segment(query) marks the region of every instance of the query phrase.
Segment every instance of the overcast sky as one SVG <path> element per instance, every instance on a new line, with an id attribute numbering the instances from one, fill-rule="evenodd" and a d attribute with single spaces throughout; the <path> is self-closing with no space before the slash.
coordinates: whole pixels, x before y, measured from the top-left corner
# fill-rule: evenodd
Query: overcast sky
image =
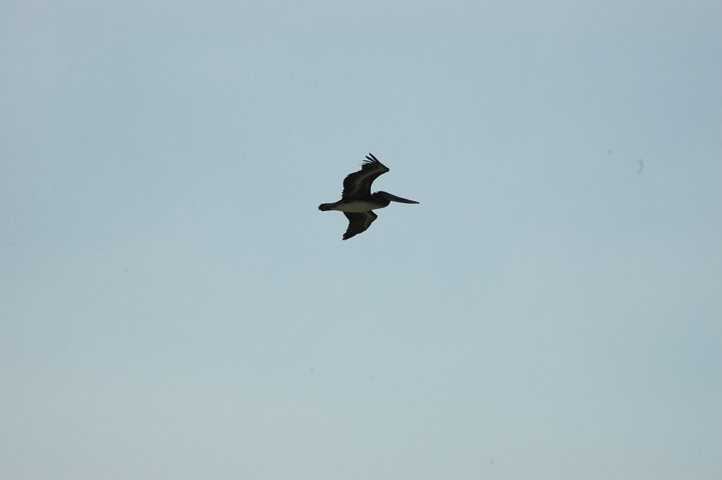
<path id="1" fill-rule="evenodd" d="M 200 479 L 296 480 L 487 479 L 711 480 L 722 478 L 722 5 L 711 1 L 501 2 L 47 1 L 2 1 L 0 16 L 0 477 L 10 480 L 173 480 Z M 344 176 L 358 169 L 369 151 L 391 169 L 373 187 L 419 201 L 419 205 L 392 204 L 364 234 L 342 242 L 347 221 L 340 212 L 318 212 L 317 204 L 339 200 Z"/>

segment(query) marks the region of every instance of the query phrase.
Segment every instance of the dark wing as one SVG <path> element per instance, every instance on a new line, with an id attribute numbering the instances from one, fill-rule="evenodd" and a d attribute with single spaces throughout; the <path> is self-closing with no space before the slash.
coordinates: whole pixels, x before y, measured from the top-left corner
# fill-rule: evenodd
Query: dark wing
<path id="1" fill-rule="evenodd" d="M 343 240 L 346 240 L 368 229 L 372 222 L 376 220 L 377 215 L 371 211 L 360 213 L 354 213 L 344 212 L 344 215 L 349 219 L 349 225 L 346 232 L 343 236 Z"/>
<path id="2" fill-rule="evenodd" d="M 370 196 L 371 192 L 371 185 L 377 177 L 390 170 L 378 161 L 375 156 L 369 154 L 364 162 L 361 170 L 348 175 L 344 180 L 343 184 L 344 188 L 342 194 L 342 198 L 351 198 L 359 196 Z"/>

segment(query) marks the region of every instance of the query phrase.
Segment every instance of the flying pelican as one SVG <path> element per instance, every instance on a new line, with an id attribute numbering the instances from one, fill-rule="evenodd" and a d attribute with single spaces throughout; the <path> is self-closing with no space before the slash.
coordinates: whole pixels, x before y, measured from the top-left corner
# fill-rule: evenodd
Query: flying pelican
<path id="1" fill-rule="evenodd" d="M 369 154 L 364 162 L 361 170 L 348 175 L 343 182 L 342 199 L 333 203 L 321 204 L 318 208 L 322 211 L 335 210 L 342 211 L 349 221 L 349 225 L 342 239 L 346 240 L 368 229 L 377 216 L 372 210 L 387 207 L 391 201 L 410 204 L 418 204 L 419 202 L 402 198 L 383 191 L 379 191 L 372 194 L 370 190 L 372 182 L 381 175 L 389 171 L 374 155 Z"/>

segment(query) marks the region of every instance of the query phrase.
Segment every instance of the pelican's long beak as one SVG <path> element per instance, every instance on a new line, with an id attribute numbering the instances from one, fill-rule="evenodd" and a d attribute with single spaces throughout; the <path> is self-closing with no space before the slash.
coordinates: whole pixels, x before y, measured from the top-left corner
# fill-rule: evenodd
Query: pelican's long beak
<path id="1" fill-rule="evenodd" d="M 399 197 L 394 195 L 387 192 L 380 191 L 375 194 L 382 198 L 395 202 L 411 204 L 418 204 L 419 202 Z"/>

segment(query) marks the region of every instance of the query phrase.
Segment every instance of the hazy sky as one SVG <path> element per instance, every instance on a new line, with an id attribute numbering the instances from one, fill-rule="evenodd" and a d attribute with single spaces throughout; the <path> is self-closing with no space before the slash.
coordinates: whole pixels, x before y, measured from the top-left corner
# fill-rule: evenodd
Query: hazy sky
<path id="1" fill-rule="evenodd" d="M 167 480 L 206 479 L 281 480 L 566 480 L 709 480 L 722 478 L 722 5 L 713 1 L 366 2 L 9 1 L 0 6 L 0 477 L 9 480 Z M 340 212 L 318 212 L 317 204 L 339 200 L 343 177 L 357 169 L 370 151 L 391 169 L 373 187 L 419 201 L 420 205 L 391 204 L 367 232 L 343 242 L 346 220 Z"/>

